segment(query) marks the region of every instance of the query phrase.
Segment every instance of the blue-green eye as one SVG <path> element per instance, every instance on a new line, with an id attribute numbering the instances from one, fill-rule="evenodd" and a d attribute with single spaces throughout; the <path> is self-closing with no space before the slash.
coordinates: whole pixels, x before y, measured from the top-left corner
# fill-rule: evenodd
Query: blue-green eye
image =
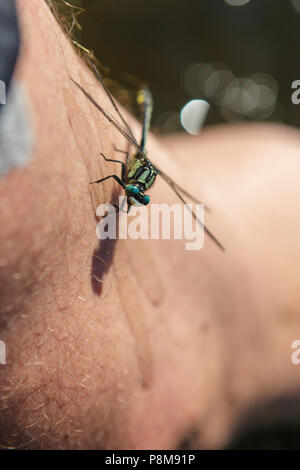
<path id="1" fill-rule="evenodd" d="M 146 205 L 150 202 L 150 198 L 147 194 L 146 196 L 145 194 L 143 204 Z"/>
<path id="2" fill-rule="evenodd" d="M 138 195 L 140 191 L 141 190 L 137 187 L 132 185 L 127 185 L 126 188 L 126 192 L 131 195 Z"/>

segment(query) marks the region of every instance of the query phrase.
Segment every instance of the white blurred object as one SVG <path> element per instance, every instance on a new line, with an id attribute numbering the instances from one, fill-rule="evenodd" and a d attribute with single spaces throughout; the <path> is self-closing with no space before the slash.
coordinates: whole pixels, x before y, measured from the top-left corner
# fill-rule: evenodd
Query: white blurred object
<path id="1" fill-rule="evenodd" d="M 202 128 L 208 113 L 210 106 L 208 102 L 204 100 L 199 99 L 195 99 L 188 102 L 182 109 L 180 115 L 180 121 L 184 129 L 189 133 L 193 135 L 198 135 Z"/>
<path id="2" fill-rule="evenodd" d="M 291 1 L 292 5 L 299 14 L 300 12 L 300 0 L 293 0 Z"/>
<path id="3" fill-rule="evenodd" d="M 250 0 L 225 0 L 225 1 L 228 5 L 235 6 L 242 6 L 248 3 L 249 3 Z"/>

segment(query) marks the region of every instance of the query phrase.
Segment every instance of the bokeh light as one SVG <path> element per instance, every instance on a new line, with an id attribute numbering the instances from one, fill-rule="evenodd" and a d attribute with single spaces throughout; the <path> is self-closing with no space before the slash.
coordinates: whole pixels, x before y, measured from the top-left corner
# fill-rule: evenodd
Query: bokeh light
<path id="1" fill-rule="evenodd" d="M 215 68 L 210 64 L 201 63 L 197 63 L 190 66 L 187 70 L 184 75 L 184 85 L 187 92 L 193 97 L 198 97 L 200 92 L 201 92 L 207 79 L 211 76 L 214 71 L 215 73 Z"/>
<path id="2" fill-rule="evenodd" d="M 182 127 L 180 121 L 180 115 L 178 112 L 170 111 L 168 112 L 164 112 L 159 115 L 155 120 L 153 124 L 156 129 L 162 134 L 166 134 L 171 133 L 182 131 Z"/>
<path id="3" fill-rule="evenodd" d="M 219 103 L 221 98 L 222 93 L 224 89 L 234 78 L 233 73 L 229 70 L 216 70 L 206 79 L 204 85 L 203 89 L 205 96 L 210 98 L 213 102 Z"/>
<path id="4" fill-rule="evenodd" d="M 247 4 L 251 0 L 225 0 L 226 3 L 231 6 L 242 6 Z"/>
<path id="5" fill-rule="evenodd" d="M 243 77 L 237 77 L 226 64 L 212 62 L 211 64 L 201 63 L 193 64 L 187 68 L 183 78 L 183 82 L 186 92 L 196 98 L 202 98 L 209 101 L 214 105 L 214 109 L 218 110 L 223 119 L 227 121 L 260 120 L 267 119 L 275 113 L 277 107 L 278 97 L 278 85 L 274 77 L 266 73 L 261 72 Z"/>

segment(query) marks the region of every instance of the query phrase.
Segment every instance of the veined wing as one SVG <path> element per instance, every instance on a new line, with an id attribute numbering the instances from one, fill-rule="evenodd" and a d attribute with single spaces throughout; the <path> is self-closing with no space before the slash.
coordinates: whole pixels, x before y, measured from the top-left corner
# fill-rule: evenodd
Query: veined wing
<path id="1" fill-rule="evenodd" d="M 136 158 L 144 158 L 148 160 L 146 155 L 144 151 L 143 151 L 133 135 L 129 134 L 129 133 L 114 117 L 114 116 L 107 111 L 95 101 L 93 97 L 79 84 L 73 79 L 71 77 L 71 79 L 76 85 L 84 94 L 94 105 L 106 118 L 110 122 L 114 125 L 114 126 L 136 149 L 138 153 Z"/>
<path id="2" fill-rule="evenodd" d="M 176 183 L 163 172 L 157 168 L 158 172 L 158 173 L 161 177 L 169 186 L 174 192 L 183 204 L 187 204 L 186 200 L 184 199 L 180 193 L 180 191 L 184 194 L 191 198 L 191 199 L 197 203 L 199 203 L 200 202 L 176 184 Z M 206 233 L 215 243 L 222 251 L 226 251 L 225 250 L 223 246 L 219 241 L 201 221 L 196 215 L 194 211 L 188 206 L 186 206 L 191 213 L 196 222 L 200 224 L 203 228 Z"/>
<path id="3" fill-rule="evenodd" d="M 173 189 L 176 187 L 177 191 L 181 193 L 196 203 L 202 204 L 201 203 L 201 201 L 200 201 L 187 191 L 176 183 L 165 173 L 155 165 L 152 164 L 152 161 L 151 163 L 158 172 L 164 181 Z M 205 210 L 210 213 L 210 208 L 207 206 L 205 206 Z"/>
<path id="4" fill-rule="evenodd" d="M 104 90 L 110 101 L 112 105 L 122 122 L 129 135 L 134 139 L 135 139 L 132 131 L 130 127 L 124 118 L 120 111 L 111 94 L 107 87 L 106 87 L 100 74 L 97 68 L 90 58 L 87 55 L 86 59 L 87 61 L 94 71 L 97 78 Z"/>

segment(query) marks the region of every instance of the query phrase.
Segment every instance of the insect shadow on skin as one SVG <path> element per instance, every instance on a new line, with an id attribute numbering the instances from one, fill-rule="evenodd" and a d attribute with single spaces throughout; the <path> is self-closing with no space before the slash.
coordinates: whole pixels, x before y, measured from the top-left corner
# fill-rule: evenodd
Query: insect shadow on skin
<path id="1" fill-rule="evenodd" d="M 108 272 L 114 256 L 117 239 L 112 239 L 108 237 L 108 238 L 99 241 L 98 247 L 94 251 L 92 258 L 91 277 L 91 283 L 93 291 L 96 295 L 101 296 L 103 289 L 103 281 L 104 275 Z M 110 203 L 112 205 L 116 205 L 119 197 L 119 192 L 114 188 L 111 198 Z M 116 222 L 118 227 L 118 216 Z"/>

